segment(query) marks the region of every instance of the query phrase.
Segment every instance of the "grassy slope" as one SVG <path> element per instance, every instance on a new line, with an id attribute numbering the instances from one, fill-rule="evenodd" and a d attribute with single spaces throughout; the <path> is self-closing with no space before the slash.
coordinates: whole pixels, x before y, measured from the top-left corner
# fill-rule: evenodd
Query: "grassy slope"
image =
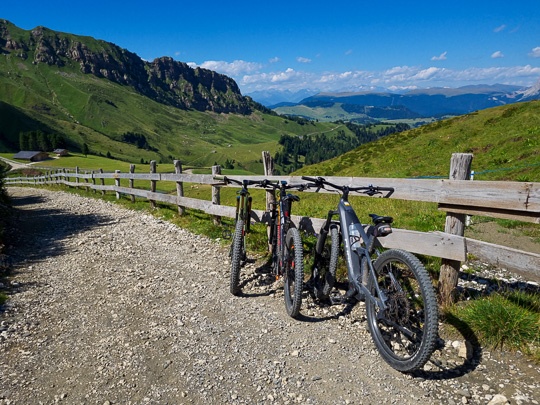
<path id="1" fill-rule="evenodd" d="M 296 174 L 372 177 L 389 177 L 448 176 L 451 153 L 474 153 L 472 169 L 477 172 L 540 163 L 540 100 L 492 108 L 442 121 L 398 134 L 394 134 L 371 143 L 363 145 L 353 151 L 319 164 L 302 168 Z M 517 180 L 540 181 L 540 165 L 530 167 L 483 174 L 474 177 L 480 180 Z"/>
<path id="2" fill-rule="evenodd" d="M 261 172 L 262 165 L 257 164 L 264 149 L 274 153 L 280 148 L 277 142 L 282 134 L 303 135 L 330 131 L 336 124 L 322 123 L 303 125 L 278 117 L 256 112 L 248 116 L 183 110 L 161 104 L 139 94 L 129 87 L 115 84 L 110 81 L 81 73 L 78 65 L 67 65 L 61 68 L 44 64 L 32 65 L 30 58 L 25 61 L 13 55 L 4 54 L 0 56 L 0 118 L 3 122 L 0 150 L 15 151 L 19 132 L 37 129 L 64 134 L 70 139 L 69 149 L 78 151 L 83 143 L 88 143 L 91 152 L 105 154 L 109 151 L 116 157 L 138 163 L 140 159 L 161 161 L 169 156 L 182 160 L 186 165 L 208 166 L 215 162 L 223 164 L 227 158 L 243 162 L 247 170 Z M 121 135 L 127 131 L 143 133 L 152 147 L 159 149 L 159 153 L 138 149 L 132 145 L 119 142 Z"/>

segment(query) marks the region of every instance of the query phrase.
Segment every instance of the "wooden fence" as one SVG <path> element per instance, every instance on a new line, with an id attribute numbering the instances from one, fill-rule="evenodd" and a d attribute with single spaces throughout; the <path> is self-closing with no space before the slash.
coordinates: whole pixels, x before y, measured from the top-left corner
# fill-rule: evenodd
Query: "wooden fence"
<path id="1" fill-rule="evenodd" d="M 324 177 L 329 181 L 340 185 L 359 186 L 374 185 L 384 187 L 392 187 L 396 190 L 389 198 L 438 203 L 439 209 L 458 216 L 466 214 L 519 220 L 540 224 L 540 182 L 505 182 L 438 179 L 413 179 L 334 177 Z M 77 169 L 74 173 L 63 169 L 30 178 L 25 177 L 7 178 L 6 185 L 23 184 L 61 184 L 106 192 L 115 192 L 118 199 L 121 194 L 144 198 L 152 202 L 156 201 L 177 205 L 181 214 L 187 208 L 200 210 L 217 217 L 235 217 L 235 207 L 220 205 L 219 187 L 239 187 L 232 184 L 225 185 L 214 180 L 212 175 L 182 173 L 181 164 L 177 160 L 175 173 L 156 173 L 153 165 L 152 173 L 134 173 L 133 165 L 128 173 L 106 173 L 100 172 L 82 173 Z M 476 240 L 453 234 L 448 228 L 446 232 L 420 232 L 394 228 L 394 232 L 381 240 L 382 247 L 401 248 L 418 254 L 439 257 L 456 263 L 466 261 L 468 252 L 487 263 L 506 268 L 531 280 L 540 281 L 540 255 Z M 213 194 L 212 202 L 183 196 L 183 182 L 212 185 Z M 324 220 L 319 218 L 293 216 L 292 220 L 301 231 L 318 232 Z M 290 183 L 302 183 L 301 176 L 227 176 L 234 179 L 257 179 L 284 180 Z M 163 194 L 155 191 L 157 182 L 175 182 L 177 194 Z M 133 188 L 133 180 L 151 180 L 151 191 Z M 266 211 L 253 210 L 252 219 L 258 222 L 268 222 L 269 218 Z M 129 187 L 120 186 L 120 179 L 130 179 Z M 114 179 L 115 185 L 105 185 L 105 179 Z M 321 193 L 330 192 L 321 188 Z"/>

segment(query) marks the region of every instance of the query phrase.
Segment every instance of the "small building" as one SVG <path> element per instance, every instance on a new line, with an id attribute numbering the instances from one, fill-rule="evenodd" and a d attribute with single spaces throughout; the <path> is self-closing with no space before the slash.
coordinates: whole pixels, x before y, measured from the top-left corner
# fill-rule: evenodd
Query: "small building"
<path id="1" fill-rule="evenodd" d="M 42 161 L 48 159 L 49 157 L 48 153 L 39 151 L 21 151 L 16 154 L 12 156 L 13 159 L 26 160 L 33 162 Z"/>
<path id="2" fill-rule="evenodd" d="M 66 156 L 70 155 L 67 149 L 56 149 L 52 152 L 54 153 L 59 157 Z"/>

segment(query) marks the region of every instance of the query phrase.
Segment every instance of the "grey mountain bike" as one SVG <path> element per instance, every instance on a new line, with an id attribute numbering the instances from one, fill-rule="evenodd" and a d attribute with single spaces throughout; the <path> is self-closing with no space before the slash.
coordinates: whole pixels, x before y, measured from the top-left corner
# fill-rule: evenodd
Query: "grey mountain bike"
<path id="1" fill-rule="evenodd" d="M 319 190 L 327 186 L 337 190 L 342 194 L 336 211 L 329 211 L 327 218 L 321 229 L 315 249 L 314 261 L 310 283 L 316 296 L 320 299 L 328 298 L 334 285 L 339 251 L 342 242 L 348 271 L 349 289 L 342 299 L 355 298 L 360 300 L 365 299 L 368 329 L 380 354 L 389 365 L 402 372 L 410 372 L 422 368 L 431 356 L 438 343 L 438 308 L 435 291 L 427 271 L 418 259 L 409 252 L 399 249 L 390 249 L 382 253 L 375 248 L 377 240 L 392 233 L 393 218 L 370 214 L 374 224 L 365 230 L 348 200 L 350 192 L 364 193 L 370 196 L 386 193 L 385 198 L 394 192 L 394 188 L 375 187 L 371 185 L 367 187 L 352 187 L 336 185 L 327 181 L 323 177 L 314 178 L 302 176 L 302 179 L 312 183 Z M 333 216 L 339 216 L 339 221 L 334 221 Z"/>

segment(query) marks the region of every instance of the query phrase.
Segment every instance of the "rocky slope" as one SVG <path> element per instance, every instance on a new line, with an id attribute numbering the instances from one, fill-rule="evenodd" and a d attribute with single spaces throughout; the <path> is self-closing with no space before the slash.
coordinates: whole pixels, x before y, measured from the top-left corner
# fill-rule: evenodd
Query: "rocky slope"
<path id="1" fill-rule="evenodd" d="M 110 80 L 118 84 L 130 86 L 142 94 L 160 102 L 181 108 L 228 113 L 232 112 L 246 114 L 250 112 L 253 105 L 251 100 L 242 96 L 236 83 L 233 79 L 210 70 L 198 68 L 194 69 L 184 63 L 175 61 L 168 57 L 158 58 L 151 62 L 144 61 L 134 53 L 108 42 L 92 38 L 57 32 L 40 26 L 28 31 L 19 28 L 6 20 L 0 20 L 0 54 L 13 54 L 22 60 L 30 59 L 33 64 L 44 64 L 57 67 L 60 71 L 69 66 L 78 66 L 81 72 Z"/>

